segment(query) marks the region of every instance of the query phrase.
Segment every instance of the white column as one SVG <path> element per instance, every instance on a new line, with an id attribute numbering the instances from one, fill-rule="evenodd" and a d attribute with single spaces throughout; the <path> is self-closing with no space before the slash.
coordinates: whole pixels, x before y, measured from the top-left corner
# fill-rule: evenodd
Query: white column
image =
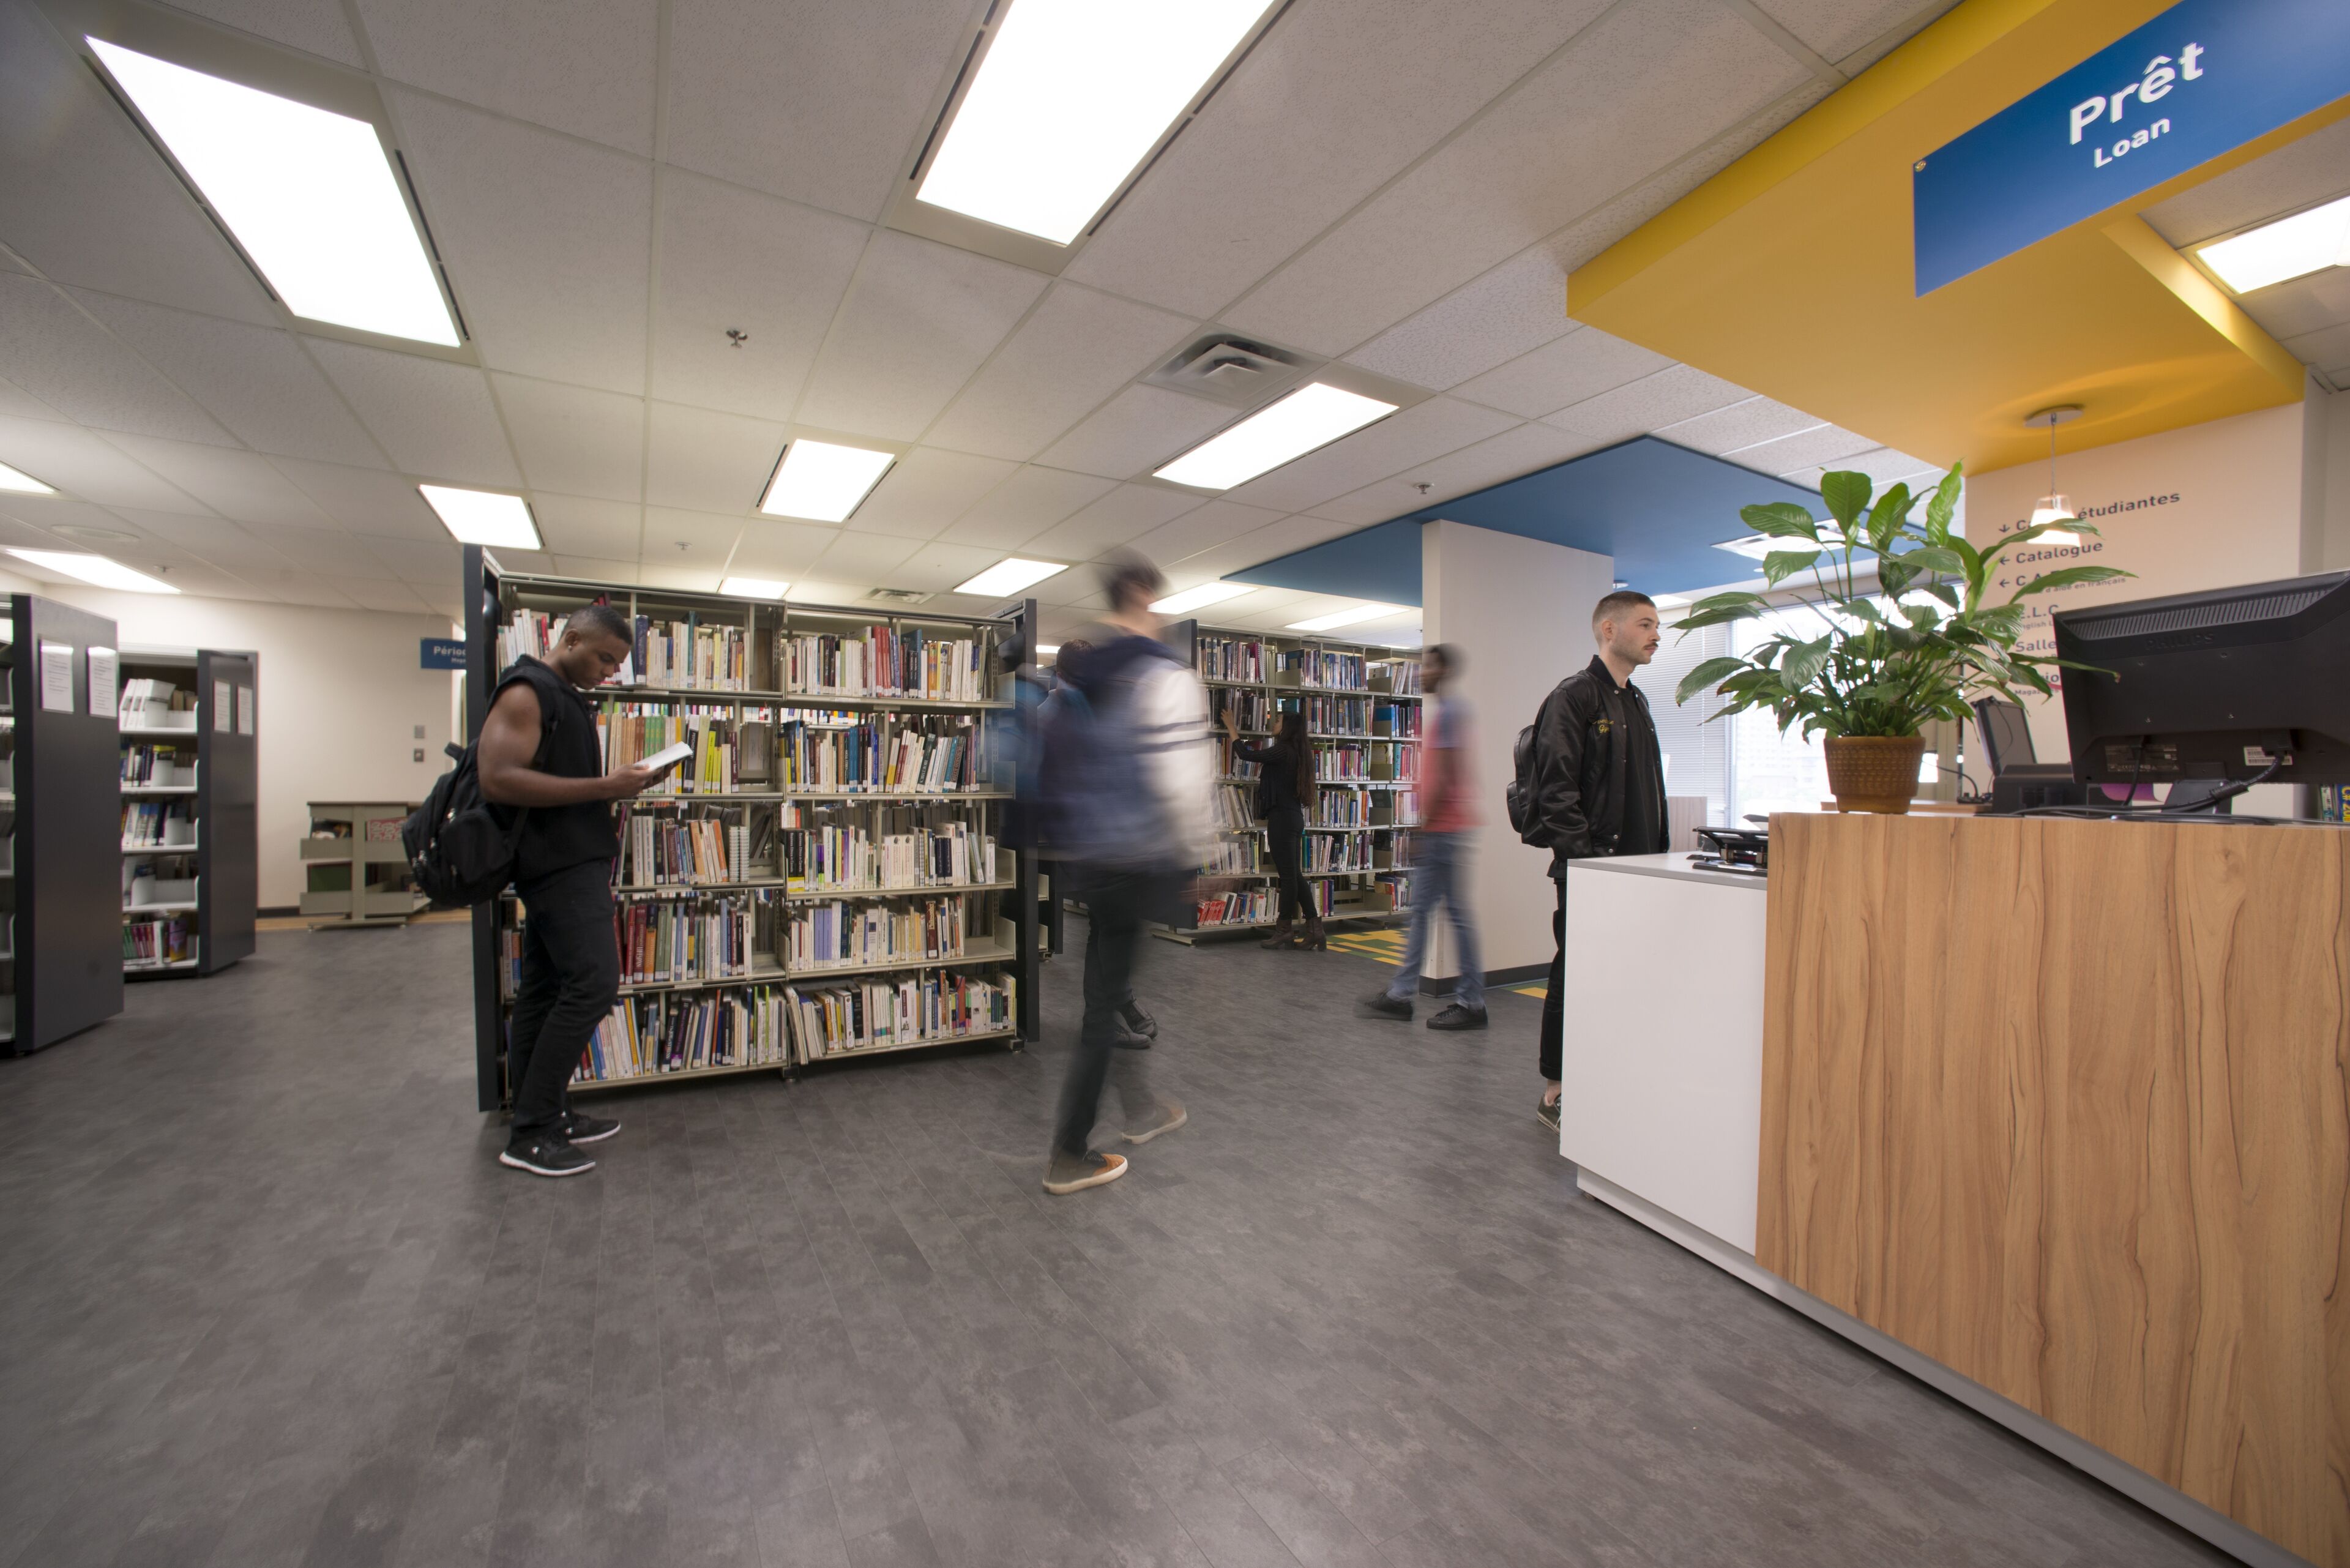
<path id="1" fill-rule="evenodd" d="M 1560 680 L 1588 663 L 1595 650 L 1589 628 L 1589 611 L 1614 586 L 1612 557 L 1449 521 L 1437 521 L 1422 526 L 1422 597 L 1424 640 L 1458 647 L 1465 667 L 1457 690 L 1474 712 L 1471 766 L 1480 817 L 1469 882 L 1488 972 L 1547 963 L 1554 950 L 1550 922 L 1556 902 L 1549 854 L 1522 845 L 1508 825 L 1503 794 L 1513 773 L 1513 746 L 1520 729 L 1533 722 L 1543 700 Z M 1425 975 L 1448 980 L 1460 970 L 1449 936 L 1440 928 Z"/>

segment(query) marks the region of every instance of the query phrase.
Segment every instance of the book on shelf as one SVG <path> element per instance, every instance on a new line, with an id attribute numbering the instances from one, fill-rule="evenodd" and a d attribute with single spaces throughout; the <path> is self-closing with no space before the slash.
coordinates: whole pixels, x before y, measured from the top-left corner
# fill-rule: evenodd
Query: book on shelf
<path id="1" fill-rule="evenodd" d="M 574 1076 L 574 1083 L 612 1082 L 671 1073 L 792 1064 L 785 998 L 778 986 L 764 984 L 697 994 L 661 993 L 621 998 L 597 1030 Z"/>
<path id="2" fill-rule="evenodd" d="M 635 985 L 715 981 L 750 977 L 754 966 L 752 909 L 749 900 L 740 897 L 629 902 L 615 908 L 615 930 L 623 983 Z"/>
<path id="3" fill-rule="evenodd" d="M 920 701 L 975 702 L 986 699 L 987 661 L 993 651 L 990 639 L 936 637 L 915 628 L 901 632 L 887 625 L 873 625 L 855 633 L 778 634 L 778 663 L 784 673 L 784 691 L 795 694 L 864 697 L 904 697 Z"/>
<path id="4" fill-rule="evenodd" d="M 1017 981 L 1008 973 L 987 979 L 959 973 L 934 971 L 918 976 L 833 986 L 787 986 L 796 1045 L 804 1061 L 1006 1031 L 1013 1025 Z"/>
<path id="5" fill-rule="evenodd" d="M 182 915 L 161 919 L 126 921 L 122 928 L 122 958 L 125 964 L 155 965 L 192 961 L 196 956 L 193 923 Z"/>
<path id="6" fill-rule="evenodd" d="M 781 874 L 795 893 L 963 885 L 994 880 L 995 838 L 974 824 L 947 815 L 954 808 L 927 805 L 783 805 L 776 816 Z"/>
<path id="7" fill-rule="evenodd" d="M 1216 839 L 1201 867 L 1201 874 L 1210 876 L 1261 875 L 1266 868 L 1263 840 L 1255 834 Z"/>
<path id="8" fill-rule="evenodd" d="M 120 839 L 124 845 L 136 847 L 196 847 L 196 824 L 192 802 L 181 801 L 125 801 L 120 807 Z"/>
<path id="9" fill-rule="evenodd" d="M 679 743 L 690 747 L 690 758 L 646 795 L 771 791 L 949 793 L 979 789 L 982 774 L 978 732 L 968 714 L 821 713 L 802 710 L 745 711 L 660 701 L 607 700 L 598 711 L 598 739 L 608 770 L 629 765 Z M 761 725 L 752 778 L 743 775 L 742 732 Z"/>
<path id="10" fill-rule="evenodd" d="M 1341 788 L 1323 787 L 1316 791 L 1317 797 L 1310 825 L 1316 827 L 1334 828 L 1357 828 L 1371 826 L 1366 791 Z"/>
<path id="11" fill-rule="evenodd" d="M 194 733 L 196 694 L 170 681 L 152 678 L 135 678 L 123 682 L 117 697 L 119 727 L 128 729 L 183 729 Z"/>
<path id="12" fill-rule="evenodd" d="M 741 807 L 688 806 L 685 815 L 631 803 L 623 806 L 619 822 L 621 857 L 615 868 L 619 881 L 631 887 L 679 883 L 714 884 L 745 880 L 752 876 L 747 813 Z"/>
<path id="13" fill-rule="evenodd" d="M 1195 925 L 1199 928 L 1266 923 L 1274 919 L 1276 906 L 1274 894 L 1260 889 L 1234 889 L 1201 897 L 1197 902 Z"/>
<path id="14" fill-rule="evenodd" d="M 197 783 L 197 762 L 170 743 L 161 745 L 140 742 L 125 746 L 120 756 L 120 783 L 134 787 L 188 786 Z"/>
<path id="15" fill-rule="evenodd" d="M 1204 680 L 1263 683 L 1267 669 L 1263 643 L 1258 639 L 1201 635 L 1196 639 L 1197 669 Z"/>
<path id="16" fill-rule="evenodd" d="M 677 622 L 639 614 L 634 619 L 633 673 L 636 683 L 659 688 L 679 688 L 731 691 L 750 690 L 750 633 L 744 626 L 702 624 L 697 618 Z"/>
<path id="17" fill-rule="evenodd" d="M 1234 832 L 1253 828 L 1256 824 L 1253 808 L 1253 786 L 1226 782 L 1213 785 L 1211 811 L 1212 826 L 1221 831 Z"/>
<path id="18" fill-rule="evenodd" d="M 1332 691 L 1367 691 L 1368 685 L 1366 656 L 1312 648 L 1284 649 L 1280 656 L 1280 671 L 1295 684 Z"/>
<path id="19" fill-rule="evenodd" d="M 788 920 L 785 965 L 793 974 L 816 970 L 957 959 L 965 952 L 969 914 L 964 898 L 949 896 L 910 904 L 821 902 L 794 908 Z"/>

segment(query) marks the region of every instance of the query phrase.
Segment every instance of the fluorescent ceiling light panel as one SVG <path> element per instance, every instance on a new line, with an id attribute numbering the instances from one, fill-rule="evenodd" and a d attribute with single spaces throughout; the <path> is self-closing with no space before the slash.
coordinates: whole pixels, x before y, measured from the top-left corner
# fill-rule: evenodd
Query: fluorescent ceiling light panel
<path id="1" fill-rule="evenodd" d="M 1797 547 L 1794 543 L 1769 535 L 1753 535 L 1718 543 L 1714 547 L 1759 560 L 1775 550 L 1792 550 Z"/>
<path id="2" fill-rule="evenodd" d="M 1218 581 L 1204 584 L 1174 594 L 1153 603 L 1150 609 L 1162 614 L 1178 615 L 1232 599 L 1254 591 L 1254 586 Z"/>
<path id="3" fill-rule="evenodd" d="M 1266 0 L 1014 0 L 916 194 L 924 202 L 1065 246 L 1078 236 L 1268 8 Z"/>
<path id="4" fill-rule="evenodd" d="M 788 443 L 758 509 L 765 514 L 831 523 L 845 522 L 895 462 L 894 454 L 802 438 Z"/>
<path id="5" fill-rule="evenodd" d="M 1364 603 L 1329 614 L 1289 625 L 1286 629 L 1314 632 L 1329 630 L 1373 619 L 1409 613 L 1409 607 L 1381 603 Z"/>
<path id="6" fill-rule="evenodd" d="M 90 47 L 285 303 L 296 317 L 453 348 L 461 341 L 376 129 L 369 123 L 185 68 L 90 37 Z"/>
<path id="7" fill-rule="evenodd" d="M 452 536 L 462 544 L 530 550 L 544 548 L 528 504 L 517 495 L 421 483 L 419 490 Z"/>
<path id="8" fill-rule="evenodd" d="M 1013 594 L 1066 570 L 1065 565 L 1013 557 L 1008 557 L 961 584 L 954 591 L 967 594 L 998 597 Z"/>
<path id="9" fill-rule="evenodd" d="M 0 463 L 0 490 L 37 494 L 55 493 L 53 487 L 5 463 Z"/>
<path id="10" fill-rule="evenodd" d="M 1233 487 L 1315 450 L 1394 412 L 1398 405 L 1315 381 L 1297 389 L 1154 472 L 1156 477 L 1192 487 L 1220 490 Z"/>
<path id="11" fill-rule="evenodd" d="M 2233 290 L 2242 294 L 2333 266 L 2350 265 L 2350 197 L 2345 197 L 2198 249 L 2199 257 Z"/>
<path id="12" fill-rule="evenodd" d="M 729 576 L 721 582 L 719 592 L 727 596 L 781 600 L 785 595 L 790 585 L 784 581 L 743 576 Z"/>
<path id="13" fill-rule="evenodd" d="M 99 555 L 9 547 L 8 554 L 44 569 L 104 587 L 151 594 L 179 594 L 179 588 Z"/>

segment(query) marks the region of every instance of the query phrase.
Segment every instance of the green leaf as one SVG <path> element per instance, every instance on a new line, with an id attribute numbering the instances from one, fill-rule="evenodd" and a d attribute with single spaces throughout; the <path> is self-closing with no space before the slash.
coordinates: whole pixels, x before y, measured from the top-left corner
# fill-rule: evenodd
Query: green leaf
<path id="1" fill-rule="evenodd" d="M 1674 624 L 1673 629 L 1685 632 L 1709 627 L 1760 618 L 1766 613 L 1762 606 L 1758 603 L 1727 606 L 1713 609 L 1698 610 Z"/>
<path id="2" fill-rule="evenodd" d="M 1934 582 L 1919 586 L 1919 590 L 1935 597 L 1955 610 L 1960 607 L 1960 597 L 1955 587 L 1947 583 Z"/>
<path id="3" fill-rule="evenodd" d="M 1783 662 L 1780 672 L 1782 680 L 1793 691 L 1810 687 L 1819 675 L 1828 658 L 1831 645 L 1835 639 L 1832 633 L 1814 641 L 1794 649 Z"/>
<path id="4" fill-rule="evenodd" d="M 1703 662 L 1685 676 L 1677 688 L 1675 700 L 1677 704 L 1686 703 L 1691 697 L 1746 667 L 1743 659 L 1731 657 L 1719 657 Z"/>
<path id="5" fill-rule="evenodd" d="M 1927 546 L 1902 553 L 1896 558 L 1903 564 L 1923 570 L 1962 576 L 1966 569 L 1965 562 L 1956 551 L 1947 547 Z"/>
<path id="6" fill-rule="evenodd" d="M 2101 537 L 2096 527 L 2071 519 L 2020 528 L 2003 536 L 1985 553 L 1987 556 L 1995 556 L 2012 547 L 2034 541 L 2050 533 L 2059 531 L 2088 537 Z"/>
<path id="7" fill-rule="evenodd" d="M 1816 548 L 1804 551 L 1773 551 L 1763 558 L 1763 574 L 1766 581 L 1775 586 L 1792 575 L 1813 566 L 1820 557 L 1822 552 Z"/>
<path id="8" fill-rule="evenodd" d="M 1867 535 L 1875 548 L 1881 552 L 1887 548 L 1906 520 L 1913 500 L 1906 483 L 1897 483 L 1879 497 L 1870 514 L 1866 527 Z"/>
<path id="9" fill-rule="evenodd" d="M 1870 599 L 1860 597 L 1856 597 L 1841 601 L 1838 607 L 1845 613 L 1866 622 L 1875 625 L 1884 625 L 1882 614 Z"/>
<path id="10" fill-rule="evenodd" d="M 1942 618 L 1940 612 L 1929 606 L 1918 605 L 1901 605 L 1900 608 L 1914 628 L 1926 631 L 1939 625 Z"/>
<path id="11" fill-rule="evenodd" d="M 1819 538 L 1816 522 L 1804 508 L 1793 503 L 1782 502 L 1744 506 L 1740 515 L 1749 527 L 1758 533 L 1775 537 L 1798 537 L 1815 541 Z"/>
<path id="12" fill-rule="evenodd" d="M 2129 577 L 2135 575 L 2123 569 L 2106 566 L 2078 566 L 2064 568 L 2042 575 L 2017 589 L 2015 597 L 2019 598 L 2026 595 L 2084 584 L 2116 580 Z"/>
<path id="13" fill-rule="evenodd" d="M 1853 537 L 1856 524 L 1868 504 L 1874 482 L 1865 473 L 1838 470 L 1823 475 L 1820 489 L 1823 499 L 1848 538 Z"/>
<path id="14" fill-rule="evenodd" d="M 1929 504 L 1926 533 L 1930 541 L 1937 545 L 1946 543 L 1950 535 L 1950 529 L 1962 489 L 1962 463 L 1954 463 L 1942 478 Z"/>

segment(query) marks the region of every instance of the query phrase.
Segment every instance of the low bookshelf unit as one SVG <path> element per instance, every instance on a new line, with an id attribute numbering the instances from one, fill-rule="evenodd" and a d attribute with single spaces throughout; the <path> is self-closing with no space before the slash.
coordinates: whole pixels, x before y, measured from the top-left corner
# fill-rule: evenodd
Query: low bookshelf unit
<path id="1" fill-rule="evenodd" d="M 253 952 L 257 896 L 255 660 L 250 653 L 194 649 L 124 649 L 117 721 L 120 743 L 122 970 L 127 977 L 182 977 L 214 973 Z"/>

